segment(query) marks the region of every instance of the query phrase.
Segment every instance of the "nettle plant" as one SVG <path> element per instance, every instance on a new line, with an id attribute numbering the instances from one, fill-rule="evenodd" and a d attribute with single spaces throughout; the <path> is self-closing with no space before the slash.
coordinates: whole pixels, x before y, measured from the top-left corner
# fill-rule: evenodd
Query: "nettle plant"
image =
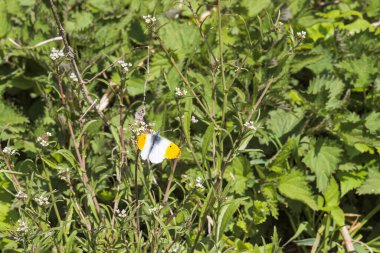
<path id="1" fill-rule="evenodd" d="M 31 0 L 2 0 L 0 4 L 1 43 L 0 130 L 1 145 L 0 204 L 1 246 L 5 252 L 306 252 L 379 252 L 379 182 L 380 117 L 379 108 L 379 30 L 376 18 L 380 15 L 378 1 L 357 2 L 345 1 L 331 3 L 301 0 L 286 4 L 281 1 L 150 1 L 130 0 L 48 1 L 37 3 Z M 154 165 L 141 159 L 135 140 L 140 134 L 158 131 L 181 147 L 181 158 Z"/>

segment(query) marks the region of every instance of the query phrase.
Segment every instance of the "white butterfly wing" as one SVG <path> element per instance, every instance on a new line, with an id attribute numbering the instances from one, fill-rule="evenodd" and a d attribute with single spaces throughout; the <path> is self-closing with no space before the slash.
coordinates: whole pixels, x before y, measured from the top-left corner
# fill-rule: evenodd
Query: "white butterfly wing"
<path id="1" fill-rule="evenodd" d="M 155 164 L 160 163 L 165 159 L 165 155 L 167 147 L 169 146 L 171 142 L 167 139 L 163 137 L 159 136 L 155 136 L 158 137 L 155 141 L 153 145 L 153 147 L 150 153 L 149 154 L 149 158 L 150 162 Z"/>
<path id="2" fill-rule="evenodd" d="M 146 134 L 146 138 L 144 147 L 141 151 L 141 158 L 142 160 L 146 160 L 148 157 L 151 150 L 152 145 L 153 143 L 153 139 L 152 134 Z"/>

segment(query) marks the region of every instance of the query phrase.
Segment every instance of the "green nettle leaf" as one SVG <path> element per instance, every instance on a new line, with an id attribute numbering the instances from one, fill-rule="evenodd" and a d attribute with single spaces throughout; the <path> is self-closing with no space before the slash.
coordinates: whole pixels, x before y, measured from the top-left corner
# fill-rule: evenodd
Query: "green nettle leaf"
<path id="1" fill-rule="evenodd" d="M 324 210 L 329 211 L 331 210 L 331 208 L 339 206 L 340 194 L 339 188 L 337 183 L 335 179 L 333 178 L 331 178 L 331 179 L 328 186 L 326 190 L 323 194 L 324 198 Z"/>
<path id="2" fill-rule="evenodd" d="M 350 191 L 357 188 L 362 185 L 363 181 L 364 182 L 367 175 L 367 172 L 363 170 L 358 171 L 354 170 L 350 171 L 340 171 L 336 174 L 340 180 L 341 195 L 343 196 Z"/>
<path id="3" fill-rule="evenodd" d="M 341 107 L 342 102 L 340 99 L 344 90 L 344 83 L 340 80 L 334 77 L 324 76 L 319 76 L 311 81 L 307 92 L 312 95 L 316 95 L 312 99 L 317 108 L 325 108 L 328 110 L 336 109 Z"/>
<path id="4" fill-rule="evenodd" d="M 356 59 L 348 59 L 341 62 L 341 63 L 336 66 L 344 71 L 345 79 L 350 80 L 356 91 L 364 91 L 371 83 L 371 76 L 378 73 L 377 63 L 376 65 L 375 59 L 363 54 L 360 58 Z"/>
<path id="5" fill-rule="evenodd" d="M 173 50 L 180 59 L 184 58 L 185 56 L 194 52 L 200 40 L 200 36 L 198 30 L 195 25 L 190 25 L 190 23 L 183 23 L 183 24 L 171 22 L 161 28 L 159 32 L 161 37 L 165 43 L 165 44 L 169 49 Z"/>
<path id="6" fill-rule="evenodd" d="M 245 157 L 241 156 L 233 160 L 233 161 L 227 168 L 225 172 L 225 176 L 226 180 L 230 183 L 232 183 L 231 190 L 238 194 L 243 195 L 244 195 L 245 191 L 251 187 L 253 186 L 254 180 L 254 176 L 250 166 L 249 162 Z"/>
<path id="7" fill-rule="evenodd" d="M 313 140 L 310 143 L 310 149 L 302 161 L 316 174 L 317 187 L 319 191 L 324 192 L 327 188 L 330 177 L 336 170 L 341 160 L 341 156 L 343 151 L 341 147 L 333 141 L 326 139 L 321 138 L 317 141 Z"/>
<path id="8" fill-rule="evenodd" d="M 379 131 L 380 131 L 380 113 L 378 112 L 371 112 L 365 119 L 365 126 L 370 132 L 374 134 Z"/>
<path id="9" fill-rule="evenodd" d="M 271 1 L 269 0 L 256 0 L 258 1 L 243 0 L 241 4 L 247 8 L 248 10 L 248 15 L 251 17 L 253 17 L 257 15 L 263 10 L 268 7 L 271 3 Z"/>
<path id="10" fill-rule="evenodd" d="M 93 23 L 93 16 L 91 13 L 87 12 L 75 12 L 73 15 L 71 20 L 67 22 L 66 27 L 66 28 L 68 32 L 81 31 L 85 29 L 90 27 Z"/>
<path id="11" fill-rule="evenodd" d="M 360 188 L 358 188 L 357 192 L 359 195 L 370 194 L 374 194 L 379 195 L 380 193 L 380 172 L 377 167 L 373 167 L 369 169 L 369 171 L 368 176 L 364 183 L 362 184 Z"/>
<path id="12" fill-rule="evenodd" d="M 288 173 L 281 178 L 278 187 L 280 193 L 289 198 L 300 201 L 306 204 L 314 210 L 318 210 L 315 197 L 314 197 L 309 185 L 305 176 L 301 171 L 293 169 Z"/>
<path id="13" fill-rule="evenodd" d="M 267 216 L 270 215 L 269 209 L 268 207 L 268 203 L 263 201 L 255 200 L 254 203 L 253 216 L 254 222 L 255 224 L 259 224 L 263 223 L 267 220 Z"/>
<path id="14" fill-rule="evenodd" d="M 277 109 L 279 110 L 269 112 L 270 118 L 267 124 L 268 124 L 268 129 L 272 131 L 275 136 L 279 138 L 288 133 L 301 121 L 304 115 L 302 111 L 298 111 L 294 113 L 292 112 L 287 112 L 281 109 Z"/>
<path id="15" fill-rule="evenodd" d="M 20 133 L 25 131 L 25 124 L 29 122 L 29 120 L 21 114 L 11 107 L 5 104 L 0 101 L 0 140 L 8 140 L 6 139 L 17 137 Z"/>

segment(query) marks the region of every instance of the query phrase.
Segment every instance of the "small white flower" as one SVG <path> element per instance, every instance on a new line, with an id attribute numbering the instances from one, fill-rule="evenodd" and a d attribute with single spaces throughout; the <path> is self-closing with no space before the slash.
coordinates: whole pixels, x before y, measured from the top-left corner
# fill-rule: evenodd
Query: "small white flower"
<path id="1" fill-rule="evenodd" d="M 258 128 L 254 125 L 253 121 L 249 121 L 248 123 L 248 121 L 244 123 L 244 126 L 251 130 L 252 130 L 256 131 L 257 129 Z"/>
<path id="2" fill-rule="evenodd" d="M 118 216 L 119 218 L 123 218 L 127 217 L 127 214 L 125 209 L 121 210 L 121 211 L 118 209 L 117 208 L 115 212 L 119 215 Z"/>
<path id="3" fill-rule="evenodd" d="M 156 18 L 154 16 L 148 15 L 147 16 L 143 16 L 143 18 L 147 24 L 151 24 L 156 22 Z"/>
<path id="4" fill-rule="evenodd" d="M 50 204 L 49 199 L 46 197 L 42 195 L 39 197 L 35 198 L 35 202 L 36 201 L 38 205 L 42 206 L 46 206 Z"/>
<path id="5" fill-rule="evenodd" d="M 22 191 L 19 191 L 15 196 L 16 198 L 20 200 L 24 200 L 27 199 L 27 194 Z"/>
<path id="6" fill-rule="evenodd" d="M 75 73 L 72 72 L 72 74 L 71 72 L 69 78 L 75 82 L 78 82 L 79 81 Z"/>
<path id="7" fill-rule="evenodd" d="M 175 90 L 175 94 L 180 97 L 185 96 L 187 94 L 187 90 L 183 89 L 182 91 L 179 87 L 176 87 Z"/>
<path id="8" fill-rule="evenodd" d="M 129 62 L 129 63 L 124 62 L 123 60 L 119 60 L 118 62 L 125 71 L 128 72 L 130 67 L 132 67 L 132 63 Z"/>
<path id="9" fill-rule="evenodd" d="M 192 123 L 196 123 L 200 121 L 193 115 L 191 117 L 191 121 Z"/>
<path id="10" fill-rule="evenodd" d="M 23 233 L 27 232 L 28 228 L 27 223 L 23 220 L 19 219 L 21 220 L 18 220 L 18 225 L 16 231 L 22 233 Z"/>
<path id="11" fill-rule="evenodd" d="M 146 123 L 142 120 L 135 120 L 133 124 L 129 125 L 129 128 L 134 134 L 139 135 L 143 133 L 152 133 L 154 132 L 153 128 L 155 124 L 153 123 Z"/>
<path id="12" fill-rule="evenodd" d="M 37 138 L 37 142 L 42 146 L 45 147 L 49 145 L 49 137 L 50 137 L 53 135 L 49 132 L 45 132 L 47 133 L 44 133 L 40 136 Z"/>
<path id="13" fill-rule="evenodd" d="M 159 210 L 163 208 L 161 207 L 163 206 L 159 205 L 152 208 L 150 208 L 147 210 L 151 213 L 161 211 Z"/>
<path id="14" fill-rule="evenodd" d="M 50 57 L 53 61 L 54 61 L 60 58 L 60 57 L 64 57 L 64 53 L 63 50 L 57 50 L 57 49 L 53 47 L 51 50 Z"/>
<path id="15" fill-rule="evenodd" d="M 58 172 L 58 176 L 61 180 L 66 181 L 69 179 L 70 173 L 70 169 L 68 168 L 62 168 L 64 169 L 60 169 Z"/>
<path id="16" fill-rule="evenodd" d="M 302 32 L 297 32 L 296 35 L 297 39 L 302 40 L 304 40 L 306 37 L 306 32 L 304 31 L 300 31 Z"/>
<path id="17" fill-rule="evenodd" d="M 14 149 L 10 147 L 6 147 L 1 151 L 5 154 L 8 155 L 12 155 L 16 153 L 16 149 Z"/>
<path id="18" fill-rule="evenodd" d="M 204 188 L 204 186 L 203 186 L 201 177 L 197 177 L 196 179 L 196 183 L 195 186 L 199 188 Z"/>

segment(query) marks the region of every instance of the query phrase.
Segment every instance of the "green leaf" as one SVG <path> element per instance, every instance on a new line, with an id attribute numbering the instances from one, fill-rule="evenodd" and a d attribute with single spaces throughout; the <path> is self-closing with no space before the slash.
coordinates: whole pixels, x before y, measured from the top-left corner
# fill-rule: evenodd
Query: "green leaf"
<path id="1" fill-rule="evenodd" d="M 364 181 L 367 175 L 367 172 L 363 170 L 358 171 L 354 170 L 350 170 L 352 171 L 339 171 L 337 174 L 338 177 L 340 182 L 341 195 L 343 196 L 350 191 L 359 187 Z"/>
<path id="2" fill-rule="evenodd" d="M 344 84 L 341 80 L 334 77 L 328 76 L 319 76 L 311 81 L 307 92 L 312 95 L 314 95 L 312 99 L 313 102 L 318 109 L 322 108 L 326 108 L 326 110 L 331 110 L 341 108 L 342 102 L 340 99 L 344 90 Z"/>
<path id="3" fill-rule="evenodd" d="M 81 31 L 85 29 L 90 27 L 93 23 L 93 16 L 91 13 L 87 12 L 74 12 L 74 13 L 71 18 L 66 24 L 66 28 L 69 33 Z"/>
<path id="4" fill-rule="evenodd" d="M 269 112 L 270 118 L 267 124 L 268 124 L 268 129 L 272 131 L 275 136 L 279 138 L 288 133 L 302 120 L 304 114 L 300 110 L 295 113 L 291 112 L 287 112 L 281 109 L 277 109 L 279 110 Z"/>
<path id="5" fill-rule="evenodd" d="M 335 142 L 327 139 L 320 138 L 318 141 L 312 140 L 310 143 L 310 147 L 308 152 L 302 161 L 315 173 L 317 182 L 317 187 L 319 191 L 324 192 L 327 188 L 330 177 L 336 170 L 341 160 L 341 156 L 343 151 Z"/>
<path id="6" fill-rule="evenodd" d="M 373 167 L 369 169 L 369 171 L 368 176 L 364 183 L 362 184 L 360 188 L 358 188 L 357 192 L 359 195 L 370 194 L 374 194 L 379 195 L 380 193 L 380 172 L 377 167 Z"/>
<path id="7" fill-rule="evenodd" d="M 248 16 L 253 17 L 257 15 L 263 10 L 268 7 L 271 3 L 271 1 L 269 0 L 258 0 L 254 1 L 248 0 L 243 0 L 241 3 L 241 5 L 248 9 Z"/>
<path id="8" fill-rule="evenodd" d="M 1 38 L 5 37 L 8 32 L 10 26 L 9 25 L 8 21 L 9 19 L 6 10 L 6 4 L 4 1 L 0 1 L 0 28 L 1 26 L 0 33 L 0 38 Z"/>
<path id="9" fill-rule="evenodd" d="M 63 156 L 70 164 L 73 167 L 71 168 L 76 168 L 77 163 L 76 162 L 75 158 L 71 152 L 72 151 L 70 151 L 66 149 L 60 149 L 53 153 L 58 154 L 59 154 Z"/>
<path id="10" fill-rule="evenodd" d="M 307 228 L 308 222 L 302 222 L 298 227 L 296 232 L 286 243 L 282 245 L 282 247 L 286 246 L 288 244 L 293 241 Z"/>
<path id="11" fill-rule="evenodd" d="M 290 137 L 286 142 L 276 154 L 274 157 L 272 157 L 267 166 L 269 168 L 274 171 L 279 172 L 286 168 L 285 164 L 292 152 L 296 147 L 297 146 L 297 142 L 296 138 Z"/>
<path id="12" fill-rule="evenodd" d="M 331 211 L 331 209 L 336 207 L 339 206 L 340 198 L 340 193 L 338 185 L 335 179 L 332 177 L 326 190 L 323 194 L 325 203 L 324 204 L 323 210 L 327 211 Z"/>
<path id="13" fill-rule="evenodd" d="M 200 40 L 200 36 L 198 30 L 195 25 L 192 25 L 192 23 L 187 23 L 169 22 L 159 30 L 159 34 L 162 39 L 165 43 L 165 46 L 169 49 L 175 52 L 179 59 L 183 59 L 185 56 L 194 52 Z"/>
<path id="14" fill-rule="evenodd" d="M 345 216 L 343 210 L 339 207 L 335 207 L 331 209 L 331 215 L 334 221 L 337 225 L 339 227 L 345 225 Z"/>
<path id="15" fill-rule="evenodd" d="M 218 217 L 218 220 L 216 230 L 216 240 L 219 241 L 221 237 L 221 236 L 224 232 L 228 222 L 231 221 L 233 215 L 241 204 L 246 198 L 239 198 L 225 204 L 221 207 Z"/>
<path id="16" fill-rule="evenodd" d="M 308 205 L 312 210 L 317 210 L 317 206 L 315 198 L 309 186 L 306 178 L 301 171 L 293 169 L 288 173 L 281 178 L 278 187 L 280 193 L 289 198 L 300 201 Z"/>
<path id="17" fill-rule="evenodd" d="M 206 157 L 206 155 L 212 141 L 214 131 L 214 127 L 215 128 L 213 124 L 210 124 L 207 128 L 204 135 L 203 134 L 202 147 L 202 157 Z"/>
<path id="18" fill-rule="evenodd" d="M 371 132 L 369 133 L 375 134 L 380 131 L 380 113 L 378 112 L 371 112 L 365 119 L 365 127 Z"/>

